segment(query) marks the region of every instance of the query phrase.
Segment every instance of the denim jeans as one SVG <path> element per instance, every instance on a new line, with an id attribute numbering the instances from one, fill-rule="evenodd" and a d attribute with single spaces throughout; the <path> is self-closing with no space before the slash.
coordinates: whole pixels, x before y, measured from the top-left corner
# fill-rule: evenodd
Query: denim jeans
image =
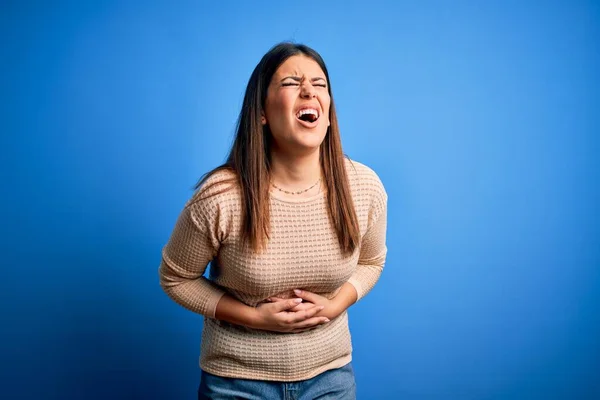
<path id="1" fill-rule="evenodd" d="M 198 400 L 223 400 L 227 399 L 264 400 L 356 400 L 356 388 L 353 369 L 350 363 L 340 368 L 326 371 L 308 380 L 292 382 L 285 382 L 265 381 L 220 377 L 202 371 L 200 385 L 198 391 Z"/>

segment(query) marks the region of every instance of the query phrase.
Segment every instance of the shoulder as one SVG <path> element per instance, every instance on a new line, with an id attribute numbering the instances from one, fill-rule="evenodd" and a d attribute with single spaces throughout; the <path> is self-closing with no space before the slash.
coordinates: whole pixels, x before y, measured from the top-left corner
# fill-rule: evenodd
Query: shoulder
<path id="1" fill-rule="evenodd" d="M 240 194 L 239 186 L 236 172 L 229 169 L 221 168 L 208 173 L 201 181 L 202 182 L 186 204 L 186 208 L 190 208 L 193 212 L 216 212 L 228 206 L 239 202 Z"/>
<path id="2" fill-rule="evenodd" d="M 215 195 L 218 193 L 236 188 L 238 184 L 237 174 L 233 170 L 226 168 L 221 168 L 210 172 L 203 179 L 201 184 L 195 194 L 199 196 L 208 196 Z"/>
<path id="3" fill-rule="evenodd" d="M 384 185 L 376 172 L 366 165 L 357 161 L 345 157 L 345 163 L 348 180 L 352 188 L 362 192 L 367 192 L 371 195 L 387 197 Z"/>
<path id="4" fill-rule="evenodd" d="M 388 197 L 384 186 L 379 176 L 374 170 L 362 163 L 346 158 L 346 169 L 351 192 L 355 208 L 359 214 L 364 213 L 369 216 L 369 224 L 378 218 L 387 208 L 387 201 Z"/>

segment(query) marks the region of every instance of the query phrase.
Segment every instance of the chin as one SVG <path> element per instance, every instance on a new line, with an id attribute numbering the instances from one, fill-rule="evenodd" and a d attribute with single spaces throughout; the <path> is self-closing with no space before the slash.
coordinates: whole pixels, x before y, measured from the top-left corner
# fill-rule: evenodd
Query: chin
<path id="1" fill-rule="evenodd" d="M 305 133 L 299 137 L 297 143 L 303 147 L 312 149 L 320 147 L 323 142 L 325 138 L 325 133 L 320 133 L 314 132 L 308 135 Z"/>

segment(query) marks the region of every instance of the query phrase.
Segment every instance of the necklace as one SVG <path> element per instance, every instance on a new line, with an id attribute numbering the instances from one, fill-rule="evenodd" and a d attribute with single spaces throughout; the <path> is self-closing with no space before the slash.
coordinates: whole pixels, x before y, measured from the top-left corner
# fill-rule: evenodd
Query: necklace
<path id="1" fill-rule="evenodd" d="M 320 183 L 321 179 L 320 177 L 315 183 L 308 188 L 303 190 L 297 191 L 288 191 L 279 187 L 273 182 L 271 182 L 272 186 L 278 190 L 287 194 L 294 195 L 298 195 L 306 192 L 312 189 Z"/>

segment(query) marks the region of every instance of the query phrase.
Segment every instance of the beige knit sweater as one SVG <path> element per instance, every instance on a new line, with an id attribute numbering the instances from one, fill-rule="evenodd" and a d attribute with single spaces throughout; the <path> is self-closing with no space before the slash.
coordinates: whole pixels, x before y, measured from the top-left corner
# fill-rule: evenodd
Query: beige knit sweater
<path id="1" fill-rule="evenodd" d="M 187 309 L 205 316 L 201 344 L 200 367 L 210 373 L 221 376 L 263 380 L 290 381 L 309 379 L 327 370 L 343 366 L 351 361 L 352 348 L 346 311 L 328 323 L 302 333 L 279 333 L 257 330 L 216 320 L 215 309 L 222 295 L 227 293 L 250 306 L 255 306 L 271 296 L 292 297 L 295 288 L 312 291 L 328 298 L 335 296 L 345 281 L 355 286 L 359 300 L 372 288 L 380 276 L 386 256 L 386 222 L 387 196 L 381 181 L 371 169 L 359 163 L 347 160 L 346 167 L 361 234 L 361 246 L 351 255 L 343 255 L 336 234 L 330 223 L 324 194 L 292 201 L 279 197 L 275 191 L 271 193 L 270 237 L 266 250 L 258 255 L 242 243 L 240 233 L 241 217 L 240 189 L 234 188 L 211 197 L 194 195 L 185 206 L 163 251 L 159 273 L 161 286 L 172 299 Z M 220 182 L 229 177 L 230 172 L 220 172 L 210 177 L 207 183 Z M 224 184 L 218 184 L 209 190 L 220 191 Z M 210 261 L 209 278 L 203 276 Z"/>

